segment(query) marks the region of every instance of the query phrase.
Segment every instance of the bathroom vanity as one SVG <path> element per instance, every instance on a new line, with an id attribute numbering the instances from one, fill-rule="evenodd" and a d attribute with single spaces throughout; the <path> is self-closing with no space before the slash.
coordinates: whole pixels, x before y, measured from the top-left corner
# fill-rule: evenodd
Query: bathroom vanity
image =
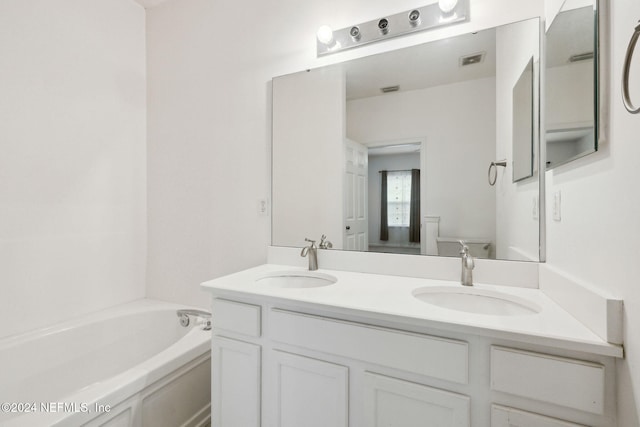
<path id="1" fill-rule="evenodd" d="M 455 34 L 421 44 L 342 61 L 272 79 L 272 245 L 293 254 L 285 263 L 269 256 L 270 263 L 202 284 L 213 295 L 212 418 L 215 427 L 521 427 L 616 426 L 615 359 L 622 357 L 621 303 L 562 278 L 548 266 L 520 261 L 545 261 L 545 170 L 596 150 L 603 96 L 599 85 L 600 1 L 564 4 L 551 33 L 537 13 L 520 21 L 483 23 L 479 13 Z M 418 214 L 408 220 L 389 221 L 387 172 L 404 172 L 411 180 Z M 458 243 L 450 253 L 438 245 L 447 235 L 455 241 L 478 241 L 489 260 L 477 259 L 474 275 L 482 285 L 460 286 L 460 264 Z M 328 234 L 334 250 L 324 252 L 318 273 L 300 267 L 299 247 L 304 238 Z M 400 242 L 379 231 L 382 223 L 408 232 L 412 224 L 423 224 L 420 238 Z M 580 81 L 575 93 L 592 95 L 580 98 L 556 89 Z M 420 254 L 440 257 L 400 256 L 420 241 Z M 541 112 L 541 96 L 549 95 L 555 110 Z M 366 253 L 383 248 L 394 255 Z M 313 177 L 300 186 L 299 176 Z M 544 36 L 549 52 L 539 45 Z M 585 45 L 573 43 L 579 34 Z M 554 128 L 541 129 L 544 120 Z"/>
<path id="2" fill-rule="evenodd" d="M 506 286 L 477 285 L 469 288 L 450 281 L 328 270 L 313 272 L 297 267 L 268 264 L 203 283 L 203 287 L 212 293 L 213 328 L 212 349 L 213 370 L 212 417 L 214 426 L 324 427 L 423 426 L 526 427 L 615 426 L 615 359 L 622 356 L 622 347 L 608 343 L 598 337 L 539 290 Z"/>

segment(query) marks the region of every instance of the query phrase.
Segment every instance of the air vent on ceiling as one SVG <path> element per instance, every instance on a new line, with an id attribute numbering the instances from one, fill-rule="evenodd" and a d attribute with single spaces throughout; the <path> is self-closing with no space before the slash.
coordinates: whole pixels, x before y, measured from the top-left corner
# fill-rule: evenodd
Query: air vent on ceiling
<path id="1" fill-rule="evenodd" d="M 397 85 L 393 86 L 390 86 L 381 88 L 380 90 L 384 93 L 396 92 L 399 91 L 399 86 Z"/>
<path id="2" fill-rule="evenodd" d="M 485 53 L 486 52 L 479 52 L 481 53 L 477 53 L 460 57 L 459 64 L 461 67 L 476 64 L 478 64 L 484 61 Z"/>
<path id="3" fill-rule="evenodd" d="M 573 55 L 569 57 L 569 62 L 577 62 L 586 60 L 593 59 L 595 53 L 591 52 L 585 52 L 587 53 L 577 54 Z"/>

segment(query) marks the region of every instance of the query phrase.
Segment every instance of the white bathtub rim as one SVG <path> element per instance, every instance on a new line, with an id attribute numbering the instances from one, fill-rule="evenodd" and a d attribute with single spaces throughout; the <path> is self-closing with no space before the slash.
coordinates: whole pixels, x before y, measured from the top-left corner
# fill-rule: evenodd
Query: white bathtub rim
<path id="1" fill-rule="evenodd" d="M 201 307 L 172 303 L 164 301 L 146 298 L 142 298 L 102 309 L 101 310 L 78 316 L 74 316 L 64 321 L 48 326 L 0 338 L 0 351 L 7 348 L 29 341 L 65 331 L 83 325 L 91 324 L 117 317 L 125 315 L 149 311 L 155 311 L 165 309 L 202 309 Z"/>
<path id="2" fill-rule="evenodd" d="M 209 351 L 209 336 L 203 346 L 199 345 L 180 355 L 160 369 L 142 368 L 141 365 L 153 364 L 163 366 L 161 359 L 169 356 L 163 352 L 139 365 L 100 383 L 93 384 L 73 394 L 59 399 L 60 402 L 71 402 L 86 403 L 90 408 L 94 408 L 96 404 L 103 405 L 109 405 L 113 408 L 141 391 L 148 386 L 177 370 L 182 366 L 202 357 Z M 5 427 L 31 427 L 35 426 L 72 427 L 83 424 L 100 415 L 94 412 L 84 413 L 43 413 L 27 414 L 12 418 L 6 421 Z M 200 336 L 211 334 L 201 332 Z"/>
<path id="3" fill-rule="evenodd" d="M 203 331 L 199 326 L 195 326 L 187 334 L 167 348 L 138 364 L 110 378 L 87 385 L 74 393 L 56 398 L 55 402 L 70 402 L 85 403 L 92 409 L 95 404 L 115 406 L 174 371 L 207 353 L 210 349 L 211 331 Z M 195 308 L 191 306 L 147 299 L 140 299 L 69 320 L 43 329 L 27 332 L 0 340 L 0 351 L 29 341 L 77 327 L 125 315 L 144 312 L 170 309 Z M 99 414 L 93 413 L 39 413 L 18 415 L 2 422 L 8 427 L 30 427 L 34 425 L 53 426 L 74 426 L 92 419 Z"/>
<path id="4" fill-rule="evenodd" d="M 177 343 L 139 365 L 104 381 L 94 384 L 71 395 L 59 399 L 64 402 L 83 402 L 92 407 L 96 404 L 114 406 L 125 401 L 148 386 L 160 380 L 185 365 L 209 352 L 211 335 L 209 331 L 194 329 Z M 47 421 L 48 425 L 59 427 L 76 426 L 90 420 L 95 417 L 96 413 L 76 413 L 72 414 L 51 414 L 56 416 Z M 184 352 L 182 347 L 188 344 L 195 345 Z"/>

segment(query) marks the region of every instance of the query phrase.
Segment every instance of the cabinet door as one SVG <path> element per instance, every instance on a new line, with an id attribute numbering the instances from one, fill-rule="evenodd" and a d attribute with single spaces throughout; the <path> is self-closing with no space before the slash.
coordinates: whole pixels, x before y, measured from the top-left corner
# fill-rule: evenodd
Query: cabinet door
<path id="1" fill-rule="evenodd" d="M 441 390 L 410 382 L 371 373 L 365 373 L 364 386 L 364 412 L 365 425 L 369 427 L 470 427 L 470 398 L 466 396 Z"/>
<path id="2" fill-rule="evenodd" d="M 230 339 L 214 336 L 212 342 L 212 427 L 260 427 L 260 365 L 261 361 L 260 352 L 260 346 Z"/>
<path id="3" fill-rule="evenodd" d="M 584 427 L 584 426 L 532 413 L 518 410 L 512 408 L 504 407 L 497 405 L 492 405 L 491 410 L 491 427 Z"/>
<path id="4" fill-rule="evenodd" d="M 273 351 L 272 363 L 274 364 L 275 382 L 275 389 L 276 407 L 277 427 L 346 427 L 348 423 L 348 368 L 343 366 L 310 358 L 279 351 Z"/>

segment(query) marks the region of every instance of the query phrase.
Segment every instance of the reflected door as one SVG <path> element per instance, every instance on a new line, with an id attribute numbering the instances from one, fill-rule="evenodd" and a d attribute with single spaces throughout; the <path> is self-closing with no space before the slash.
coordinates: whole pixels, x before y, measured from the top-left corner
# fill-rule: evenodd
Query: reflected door
<path id="1" fill-rule="evenodd" d="M 344 187 L 345 191 L 344 208 L 344 249 L 349 250 L 365 251 L 368 250 L 368 244 L 367 189 L 368 159 L 368 148 L 362 144 L 346 139 L 345 142 L 345 168 Z"/>

